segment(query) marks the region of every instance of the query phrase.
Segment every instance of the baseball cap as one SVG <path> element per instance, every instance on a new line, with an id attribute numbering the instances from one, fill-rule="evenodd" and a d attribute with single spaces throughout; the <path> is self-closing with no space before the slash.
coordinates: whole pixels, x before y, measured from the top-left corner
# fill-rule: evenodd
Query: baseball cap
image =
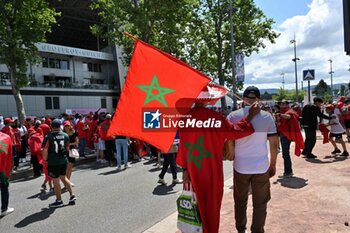
<path id="1" fill-rule="evenodd" d="M 4 121 L 5 125 L 6 124 L 14 122 L 11 118 L 5 118 Z"/>
<path id="2" fill-rule="evenodd" d="M 324 107 L 327 109 L 329 109 L 333 111 L 334 109 L 334 105 L 332 104 L 328 104 Z"/>
<path id="3" fill-rule="evenodd" d="M 63 125 L 64 127 L 67 126 L 71 126 L 71 125 L 70 121 L 64 121 Z"/>
<path id="4" fill-rule="evenodd" d="M 260 92 L 258 88 L 254 86 L 248 86 L 245 90 L 243 94 L 243 97 L 248 97 L 249 94 L 254 94 L 255 96 L 256 97 L 260 99 Z"/>
<path id="5" fill-rule="evenodd" d="M 51 124 L 51 127 L 54 128 L 59 128 L 62 124 L 61 120 L 57 119 L 54 119 Z"/>

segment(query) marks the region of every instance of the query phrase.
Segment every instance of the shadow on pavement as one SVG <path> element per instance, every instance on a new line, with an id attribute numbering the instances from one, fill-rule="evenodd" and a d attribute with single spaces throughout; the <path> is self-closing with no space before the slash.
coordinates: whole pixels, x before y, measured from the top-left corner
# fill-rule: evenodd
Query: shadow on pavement
<path id="1" fill-rule="evenodd" d="M 294 189 L 300 189 L 308 185 L 308 180 L 304 179 L 305 178 L 296 177 L 284 178 L 280 177 L 273 183 L 275 184 L 280 183 L 281 185 L 281 186 Z"/>
<path id="2" fill-rule="evenodd" d="M 31 175 L 31 176 L 26 177 L 24 178 L 13 180 L 12 179 L 11 183 L 17 183 L 24 182 L 36 179 L 41 177 L 42 176 L 38 176 L 36 177 Z"/>
<path id="3" fill-rule="evenodd" d="M 47 192 L 41 191 L 41 192 L 28 197 L 26 198 L 29 199 L 34 199 L 38 198 L 43 201 L 48 199 L 50 197 L 55 195 L 55 193 L 53 192 Z M 61 189 L 61 194 L 63 194 L 67 192 L 67 190 L 65 187 Z"/>
<path id="4" fill-rule="evenodd" d="M 177 193 L 177 191 L 172 188 L 174 188 L 176 184 L 172 184 L 168 186 L 166 185 L 159 185 L 155 187 L 152 193 L 155 195 L 161 195 L 159 196 L 166 195 Z"/>
<path id="5" fill-rule="evenodd" d="M 37 222 L 42 221 L 48 218 L 55 210 L 54 208 L 42 208 L 40 212 L 38 212 L 26 217 L 14 226 L 17 228 L 22 228 L 27 226 L 33 223 Z"/>
<path id="6" fill-rule="evenodd" d="M 125 171 L 125 169 L 119 170 L 115 169 L 115 167 L 113 167 L 113 170 L 106 172 L 100 173 L 97 175 L 110 175 L 119 173 Z"/>
<path id="7" fill-rule="evenodd" d="M 307 158 L 304 160 L 311 163 L 320 164 L 327 164 L 335 162 L 339 162 L 343 161 L 347 159 L 347 157 L 345 157 L 334 155 L 328 155 L 330 156 L 325 156 L 324 159 L 329 159 L 325 161 L 323 160 L 322 160 L 315 158 L 317 159 L 311 159 Z M 331 159 L 332 159 L 333 157 L 333 160 L 328 160 Z"/>

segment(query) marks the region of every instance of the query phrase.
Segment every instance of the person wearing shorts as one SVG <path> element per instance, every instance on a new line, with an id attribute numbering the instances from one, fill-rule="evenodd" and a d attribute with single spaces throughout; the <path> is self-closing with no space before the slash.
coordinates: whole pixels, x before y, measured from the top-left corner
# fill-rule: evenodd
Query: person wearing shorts
<path id="1" fill-rule="evenodd" d="M 61 122 L 59 119 L 55 119 L 51 124 L 52 129 L 51 133 L 46 135 L 42 144 L 43 152 L 43 159 L 47 161 L 48 167 L 48 172 L 49 176 L 53 179 L 54 186 L 54 190 L 56 197 L 56 201 L 48 206 L 54 208 L 63 206 L 63 202 L 61 198 L 61 190 L 60 181 L 63 182 L 70 195 L 69 204 L 75 204 L 76 197 L 73 193 L 72 189 L 71 184 L 66 175 L 68 151 L 69 151 L 69 138 L 67 134 L 61 131 Z"/>
<path id="2" fill-rule="evenodd" d="M 343 153 L 339 155 L 345 157 L 349 156 L 345 143 L 342 136 L 345 131 L 345 130 L 340 123 L 338 116 L 334 113 L 334 107 L 332 104 L 328 104 L 327 106 L 326 104 L 326 112 L 330 115 L 328 116 L 333 117 L 329 122 L 327 125 L 331 127 L 330 133 L 329 136 L 329 140 L 333 146 L 334 147 L 334 151 L 331 152 L 331 154 L 337 154 L 341 153 L 340 149 L 337 146 L 334 139 L 332 138 L 338 139 L 342 146 L 343 150 Z"/>

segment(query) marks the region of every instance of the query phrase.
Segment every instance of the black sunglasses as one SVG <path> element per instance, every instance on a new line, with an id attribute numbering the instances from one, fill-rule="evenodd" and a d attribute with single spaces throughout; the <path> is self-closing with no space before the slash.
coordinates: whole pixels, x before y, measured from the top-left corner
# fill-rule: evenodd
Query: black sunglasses
<path id="1" fill-rule="evenodd" d="M 252 97 L 246 96 L 246 98 L 251 99 L 256 99 L 258 97 Z"/>

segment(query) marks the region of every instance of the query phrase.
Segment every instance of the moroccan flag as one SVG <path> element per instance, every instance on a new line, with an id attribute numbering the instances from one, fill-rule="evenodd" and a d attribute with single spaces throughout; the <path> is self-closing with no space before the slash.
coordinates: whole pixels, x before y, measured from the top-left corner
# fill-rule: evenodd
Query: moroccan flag
<path id="1" fill-rule="evenodd" d="M 12 167 L 12 141 L 9 135 L 0 132 L 0 182 L 3 183 L 8 183 L 8 181 Z"/>
<path id="2" fill-rule="evenodd" d="M 176 120 L 181 118 L 181 114 L 189 110 L 193 103 L 190 101 L 184 101 L 179 107 L 179 100 L 185 98 L 195 100 L 201 91 L 211 80 L 201 73 L 183 62 L 168 54 L 150 45 L 136 39 L 133 54 L 126 79 L 117 108 L 117 109 L 108 132 L 108 136 L 121 135 L 139 139 L 149 143 L 165 152 L 169 150 L 173 142 L 177 129 Z M 166 126 L 163 124 L 165 119 L 164 116 L 172 116 L 167 122 Z"/>

